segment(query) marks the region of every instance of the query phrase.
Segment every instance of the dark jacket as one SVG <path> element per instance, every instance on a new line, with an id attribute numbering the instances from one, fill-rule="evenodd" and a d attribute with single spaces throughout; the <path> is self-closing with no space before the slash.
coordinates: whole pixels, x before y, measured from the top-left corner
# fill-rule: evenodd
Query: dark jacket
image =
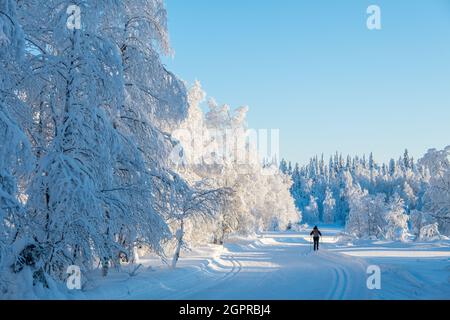
<path id="1" fill-rule="evenodd" d="M 315 229 L 314 228 L 310 234 L 311 235 L 315 236 L 313 237 L 315 238 L 319 238 L 319 236 L 322 236 L 321 232 L 316 228 Z"/>

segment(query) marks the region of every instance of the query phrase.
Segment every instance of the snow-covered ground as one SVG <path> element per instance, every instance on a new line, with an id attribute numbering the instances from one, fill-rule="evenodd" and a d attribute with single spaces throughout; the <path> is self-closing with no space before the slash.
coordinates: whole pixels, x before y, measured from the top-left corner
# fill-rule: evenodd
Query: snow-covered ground
<path id="1" fill-rule="evenodd" d="M 68 298 L 89 299 L 343 299 L 450 299 L 450 241 L 442 241 L 430 243 L 406 243 L 374 241 L 367 241 L 350 244 L 338 240 L 339 227 L 325 227 L 321 229 L 324 236 L 320 252 L 312 252 L 310 238 L 307 232 L 265 233 L 254 239 L 235 239 L 224 246 L 209 245 L 183 255 L 175 271 L 163 265 L 154 258 L 142 260 L 143 265 L 134 277 L 125 272 L 112 272 L 108 278 L 101 278 L 99 274 L 91 275 L 88 280 L 84 292 L 76 291 L 71 292 Z M 368 276 L 366 272 L 369 265 L 378 265 L 381 269 L 381 290 L 368 290 L 366 283 Z"/>

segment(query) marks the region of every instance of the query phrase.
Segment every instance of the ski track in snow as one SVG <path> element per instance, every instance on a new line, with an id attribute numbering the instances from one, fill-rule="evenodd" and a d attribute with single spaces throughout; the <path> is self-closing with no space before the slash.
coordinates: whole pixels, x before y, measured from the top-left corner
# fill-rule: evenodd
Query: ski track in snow
<path id="1" fill-rule="evenodd" d="M 188 299 L 192 292 L 205 292 L 210 288 L 229 281 L 235 277 L 241 272 L 242 268 L 242 264 L 231 254 L 228 254 L 221 256 L 221 260 L 225 260 L 231 262 L 232 265 L 230 270 L 224 273 L 224 275 L 217 277 L 213 277 L 213 281 L 207 281 L 198 283 L 192 287 L 185 291 L 178 292 L 174 294 L 166 296 L 166 299 L 176 300 L 179 299 Z M 205 267 L 200 268 L 206 273 L 212 273 Z M 218 263 L 216 261 L 210 263 Z"/>
<path id="2" fill-rule="evenodd" d="M 318 252 L 312 252 L 305 234 L 299 233 L 267 233 L 252 243 L 243 245 L 233 243 L 226 246 L 225 252 L 200 269 L 208 276 L 187 288 L 180 288 L 175 292 L 168 293 L 163 299 L 226 299 L 231 297 L 242 299 L 280 299 L 287 296 L 296 299 L 309 299 L 311 295 L 316 299 L 340 299 L 351 298 L 355 291 L 349 292 L 350 279 L 349 270 L 362 274 L 366 270 L 352 260 L 337 253 L 326 252 L 326 243 L 322 245 L 323 250 Z M 360 298 L 365 298 L 365 278 L 357 283 L 353 283 Z M 310 277 L 314 280 L 305 285 L 303 280 Z M 213 272 L 215 266 L 226 267 L 219 271 Z M 327 237 L 324 241 L 333 241 L 335 237 Z M 311 277 L 312 269 L 315 274 Z M 361 280 L 361 276 L 354 279 Z"/>
<path id="3" fill-rule="evenodd" d="M 237 238 L 223 246 L 209 246 L 190 253 L 184 253 L 180 259 L 178 269 L 172 270 L 164 265 L 139 273 L 136 277 L 113 280 L 109 278 L 99 279 L 95 289 L 84 293 L 81 298 L 112 299 L 143 299 L 186 300 L 233 299 L 251 300 L 304 299 L 336 300 L 347 299 L 393 299 L 416 298 L 430 298 L 450 299 L 450 284 L 449 271 L 450 244 L 447 242 L 434 245 L 428 244 L 410 244 L 411 248 L 404 244 L 392 243 L 363 244 L 363 246 L 339 244 L 336 237 L 340 230 L 332 227 L 322 229 L 323 236 L 319 253 L 313 251 L 308 232 L 265 233 L 253 240 Z M 367 266 L 376 263 L 382 267 L 383 285 L 387 289 L 376 292 L 367 289 Z M 402 254 L 392 261 L 392 254 L 380 260 L 381 252 L 392 252 L 403 251 L 411 253 L 418 252 L 418 258 L 411 261 Z M 155 260 L 148 260 L 147 264 L 154 266 Z M 433 254 L 435 258 L 426 258 Z"/>

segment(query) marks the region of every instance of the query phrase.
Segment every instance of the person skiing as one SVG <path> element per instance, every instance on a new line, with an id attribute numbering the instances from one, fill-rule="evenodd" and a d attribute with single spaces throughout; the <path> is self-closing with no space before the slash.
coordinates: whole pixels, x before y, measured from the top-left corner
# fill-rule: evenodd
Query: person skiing
<path id="1" fill-rule="evenodd" d="M 319 249 L 319 240 L 322 235 L 317 226 L 315 226 L 310 234 L 312 237 L 313 235 L 314 245 L 314 251 L 318 251 Z"/>

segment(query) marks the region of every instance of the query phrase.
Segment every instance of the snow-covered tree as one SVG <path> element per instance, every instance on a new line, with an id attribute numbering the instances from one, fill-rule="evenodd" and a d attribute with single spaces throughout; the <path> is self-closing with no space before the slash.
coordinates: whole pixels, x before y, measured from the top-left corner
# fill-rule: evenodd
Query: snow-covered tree
<path id="1" fill-rule="evenodd" d="M 282 159 L 279 166 L 280 171 L 285 174 L 288 173 L 288 165 L 285 159 Z"/>
<path id="2" fill-rule="evenodd" d="M 423 240 L 432 240 L 433 237 L 440 234 L 438 230 L 438 225 L 435 221 L 433 217 L 427 213 L 417 210 L 413 210 L 409 216 L 409 221 L 411 226 L 410 231 L 414 236 L 416 241 Z M 437 226 L 437 232 L 430 233 L 428 230 L 434 230 Z M 425 235 L 433 235 L 430 239 Z"/>
<path id="3" fill-rule="evenodd" d="M 439 226 L 438 223 L 434 223 L 422 227 L 420 230 L 418 237 L 418 240 L 423 241 L 431 241 L 444 239 L 448 239 L 448 237 L 442 236 L 439 230 Z"/>
<path id="4" fill-rule="evenodd" d="M 399 240 L 403 241 L 407 240 L 408 232 L 408 223 L 409 217 L 406 213 L 404 200 L 396 193 L 393 198 L 389 201 L 385 215 L 386 224 L 384 228 L 384 237 L 389 240 Z"/>
<path id="5" fill-rule="evenodd" d="M 150 137 L 128 129 L 122 118 L 126 104 L 126 64 L 114 38 L 104 31 L 108 25 L 108 19 L 123 11 L 122 3 L 114 1 L 77 1 L 81 14 L 81 28 L 67 28 L 67 8 L 73 4 L 69 1 L 48 1 L 44 4 L 32 0 L 20 5 L 24 27 L 30 47 L 28 57 L 34 71 L 27 86 L 26 102 L 30 102 L 36 120 L 29 130 L 39 163 L 34 176 L 27 190 L 29 197 L 27 204 L 32 242 L 24 248 L 22 252 L 34 251 L 35 280 L 45 284 L 47 274 L 62 280 L 66 265 L 77 264 L 86 269 L 92 268 L 99 259 L 106 270 L 122 254 L 130 255 L 135 244 L 142 243 L 159 251 L 160 241 L 169 236 L 168 228 L 152 202 L 153 191 L 150 178 L 157 170 L 150 171 L 138 143 Z M 156 150 L 158 145 L 157 139 L 150 140 Z M 115 20 L 112 25 L 120 25 L 120 20 Z M 25 12 L 30 13 L 33 19 L 25 16 Z"/>
<path id="6" fill-rule="evenodd" d="M 104 32 L 115 41 L 122 58 L 124 77 L 126 89 L 126 101 L 121 116 L 123 121 L 128 121 L 130 126 L 136 126 L 142 130 L 141 126 L 148 126 L 150 122 L 158 130 L 168 132 L 177 127 L 187 114 L 187 98 L 185 86 L 178 78 L 166 69 L 160 60 L 159 54 L 171 54 L 167 25 L 167 14 L 163 0 L 126 0 L 120 2 L 119 11 L 106 18 Z"/>
<path id="7" fill-rule="evenodd" d="M 325 198 L 325 199 L 323 203 L 323 219 L 325 223 L 333 223 L 334 221 L 334 216 L 336 204 L 336 200 L 334 199 L 333 194 L 330 188 L 328 186 L 326 191 Z"/>
<path id="8" fill-rule="evenodd" d="M 353 157 L 347 156 L 347 160 L 343 161 L 343 157 L 338 153 L 331 157 L 327 165 L 323 162 L 323 157 L 313 157 L 307 165 L 302 166 L 296 165 L 291 175 L 293 182 L 291 193 L 298 209 L 304 212 L 308 212 L 311 197 L 316 198 L 320 221 L 330 222 L 330 208 L 327 203 L 331 196 L 334 198 L 333 221 L 346 224 L 350 213 L 355 189 L 366 190 L 369 196 L 383 195 L 388 203 L 397 193 L 404 202 L 404 206 L 407 214 L 416 210 L 420 211 L 426 215 L 428 211 L 434 211 L 425 208 L 431 203 L 426 195 L 432 193 L 436 196 L 437 192 L 431 192 L 429 188 L 432 177 L 436 171 L 428 169 L 436 165 L 433 160 L 421 160 L 417 164 L 407 151 L 397 161 L 392 160 L 387 164 L 378 164 L 372 152 L 367 161 L 365 155 L 361 158 L 357 156 Z M 371 234 L 377 233 L 381 237 L 383 232 L 374 232 L 372 229 Z"/>
<path id="9" fill-rule="evenodd" d="M 404 153 L 403 160 L 403 168 L 406 170 L 412 169 L 413 168 L 413 164 L 412 160 L 409 155 L 409 151 L 406 149 Z"/>
<path id="10" fill-rule="evenodd" d="M 418 199 L 413 188 L 411 186 L 406 180 L 403 185 L 402 196 L 408 209 L 409 210 L 416 207 Z"/>
<path id="11" fill-rule="evenodd" d="M 310 198 L 309 204 L 308 205 L 305 209 L 304 214 L 304 220 L 310 223 L 317 223 L 319 220 L 319 213 L 317 201 L 315 197 L 311 195 Z"/>
<path id="12" fill-rule="evenodd" d="M 428 188 L 425 195 L 426 209 L 437 223 L 442 234 L 446 235 L 450 235 L 450 146 L 440 151 L 433 149 L 429 150 L 425 156 L 419 161 L 419 165 L 425 167 L 429 170 L 431 177 Z"/>
<path id="13" fill-rule="evenodd" d="M 16 89 L 23 71 L 24 36 L 16 16 L 16 10 L 15 1 L 5 0 L 0 3 L 0 292 L 6 292 L 8 288 L 4 286 L 10 265 L 15 257 L 15 250 L 19 235 L 25 232 L 26 225 L 25 212 L 23 204 L 26 199 L 23 189 L 27 176 L 33 164 L 33 159 L 29 142 L 24 130 L 16 120 L 22 109 L 22 103 Z"/>
<path id="14" fill-rule="evenodd" d="M 126 137 L 127 144 L 132 154 L 139 152 L 131 175 L 129 169 L 126 172 L 131 182 L 123 181 L 122 185 L 133 185 L 130 196 L 136 204 L 136 195 L 140 195 L 141 208 L 148 213 L 156 212 L 166 217 L 168 215 L 166 203 L 167 199 L 165 195 L 180 187 L 173 184 L 183 184 L 170 169 L 169 158 L 174 142 L 169 132 L 173 128 L 177 126 L 187 113 L 187 92 L 182 82 L 171 73 L 165 69 L 158 54 L 170 54 L 171 50 L 169 43 L 167 27 L 167 14 L 162 0 L 139 0 L 137 1 L 122 1 L 117 12 L 109 15 L 104 19 L 102 32 L 116 44 L 121 58 L 121 64 L 124 81 L 125 99 L 114 122 L 119 131 Z M 161 228 L 152 228 L 147 234 L 160 234 Z M 144 166 L 135 166 L 141 158 Z M 151 223 L 148 227 L 162 225 L 159 223 Z M 153 248 L 159 241 L 152 241 Z M 148 221 L 157 216 L 151 214 Z"/>
<path id="15" fill-rule="evenodd" d="M 346 223 L 345 227 L 347 232 L 357 237 L 361 237 L 365 236 L 368 229 L 368 215 L 366 214 L 367 206 L 367 198 L 368 194 L 367 191 L 362 191 L 360 187 L 358 186 L 351 189 L 351 193 L 350 210 Z"/>
<path id="16" fill-rule="evenodd" d="M 169 214 L 168 219 L 174 229 L 175 241 L 175 248 L 172 260 L 172 268 L 175 268 L 180 256 L 181 250 L 185 245 L 186 224 L 190 222 L 194 229 L 189 231 L 197 233 L 201 230 L 202 225 L 206 224 L 212 220 L 220 211 L 225 209 L 232 191 L 228 189 L 224 188 L 215 189 L 208 186 L 202 185 L 203 181 L 194 186 L 189 186 L 177 176 L 173 177 L 179 180 L 174 182 L 175 189 L 170 193 L 169 210 Z"/>
<path id="17" fill-rule="evenodd" d="M 383 229 L 386 225 L 385 218 L 386 206 L 385 199 L 385 195 L 381 194 L 373 195 L 368 194 L 367 190 L 362 191 L 358 188 L 355 188 L 352 195 L 350 205 L 350 211 L 346 226 L 347 231 L 355 236 L 362 238 L 383 238 Z"/>
<path id="18" fill-rule="evenodd" d="M 180 142 L 174 158 L 177 171 L 187 179 L 193 181 L 199 181 L 203 180 L 214 181 L 216 187 L 233 189 L 233 193 L 226 208 L 222 210 L 215 222 L 216 229 L 213 237 L 217 243 L 222 243 L 228 234 L 235 233 L 247 234 L 275 228 L 285 229 L 290 224 L 296 223 L 300 217 L 294 206 L 289 190 L 291 183 L 290 178 L 281 173 L 276 165 L 262 165 L 262 159 L 259 159 L 256 147 L 249 138 L 245 123 L 246 115 L 248 108 L 244 107 L 233 110 L 227 105 L 219 105 L 211 98 L 208 103 L 210 109 L 205 115 L 199 106 L 206 96 L 201 88 L 200 83 L 196 82 L 190 92 L 188 99 L 190 106 L 187 119 L 173 135 Z"/>
<path id="19" fill-rule="evenodd" d="M 114 238 L 115 219 L 122 209 L 118 200 L 112 192 L 113 172 L 112 164 L 119 151 L 117 136 L 103 108 L 117 106 L 114 100 L 119 98 L 115 95 L 121 92 L 120 81 L 114 80 L 118 73 L 113 48 L 102 38 L 90 36 L 95 30 L 94 21 L 85 19 L 82 29 L 68 29 L 57 23 L 65 16 L 70 3 L 54 3 L 59 10 L 41 12 L 49 15 L 47 26 L 53 33 L 52 52 L 46 55 L 60 65 L 51 70 L 62 75 L 58 78 L 54 78 L 57 98 L 54 108 L 56 122 L 54 136 L 47 153 L 41 158 L 34 178 L 28 190 L 30 197 L 27 204 L 30 216 L 33 221 L 32 235 L 35 243 L 28 246 L 25 250 L 33 246 L 37 248 L 34 279 L 46 284 L 46 274 L 61 279 L 65 276 L 65 266 L 76 264 L 89 270 L 94 264 L 94 258 L 99 256 L 105 266 L 119 247 Z M 91 12 L 86 6 L 81 8 L 86 11 Z"/>

